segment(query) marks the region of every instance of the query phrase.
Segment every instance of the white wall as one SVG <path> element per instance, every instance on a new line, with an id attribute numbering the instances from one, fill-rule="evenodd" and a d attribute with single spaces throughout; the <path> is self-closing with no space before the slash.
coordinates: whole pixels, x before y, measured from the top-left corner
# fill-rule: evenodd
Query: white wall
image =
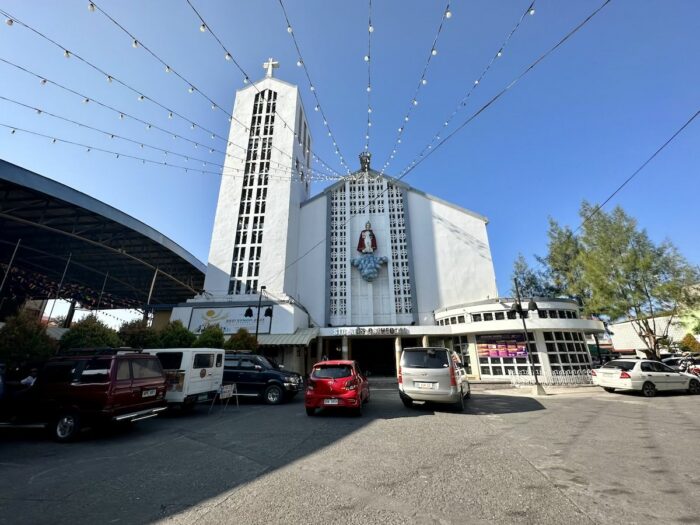
<path id="1" fill-rule="evenodd" d="M 481 219 L 447 204 L 434 200 L 414 191 L 408 191 L 408 209 L 410 222 L 414 275 L 414 289 L 417 293 L 419 324 L 429 324 L 433 322 L 433 310 L 444 307 L 498 296 L 494 270 L 486 228 L 486 223 Z"/>
<path id="2" fill-rule="evenodd" d="M 325 326 L 325 294 L 330 293 L 326 289 L 326 251 L 327 197 L 324 194 L 300 208 L 300 233 L 298 239 L 298 252 L 299 256 L 309 252 L 295 266 L 298 278 L 294 297 L 307 308 L 313 321 L 321 326 Z M 315 246 L 320 240 L 324 240 L 319 245 Z"/>

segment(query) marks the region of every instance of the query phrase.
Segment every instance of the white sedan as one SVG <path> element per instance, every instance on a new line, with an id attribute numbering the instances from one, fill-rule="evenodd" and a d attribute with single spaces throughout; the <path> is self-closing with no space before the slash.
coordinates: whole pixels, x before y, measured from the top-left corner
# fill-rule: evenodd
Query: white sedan
<path id="1" fill-rule="evenodd" d="M 637 390 L 647 397 L 653 397 L 657 391 L 676 390 L 684 390 L 692 394 L 700 394 L 700 379 L 694 375 L 679 372 L 658 361 L 634 359 L 617 359 L 607 363 L 602 367 L 591 371 L 593 383 L 604 388 L 608 393 L 617 390 Z"/>

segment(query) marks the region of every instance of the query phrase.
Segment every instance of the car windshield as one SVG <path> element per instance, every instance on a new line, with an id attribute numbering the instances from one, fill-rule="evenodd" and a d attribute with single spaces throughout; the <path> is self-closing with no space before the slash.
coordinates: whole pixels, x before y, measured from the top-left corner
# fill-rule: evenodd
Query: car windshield
<path id="1" fill-rule="evenodd" d="M 401 365 L 407 368 L 446 368 L 449 366 L 449 362 L 447 350 L 437 349 L 420 349 L 416 350 L 408 350 L 404 351 Z"/>
<path id="2" fill-rule="evenodd" d="M 322 379 L 335 379 L 349 377 L 352 372 L 352 368 L 348 365 L 325 365 L 314 368 L 312 375 L 313 378 Z"/>
<path id="3" fill-rule="evenodd" d="M 634 361 L 618 361 L 614 360 L 605 364 L 602 368 L 610 368 L 619 369 L 623 370 L 628 371 L 632 370 L 637 363 Z"/>

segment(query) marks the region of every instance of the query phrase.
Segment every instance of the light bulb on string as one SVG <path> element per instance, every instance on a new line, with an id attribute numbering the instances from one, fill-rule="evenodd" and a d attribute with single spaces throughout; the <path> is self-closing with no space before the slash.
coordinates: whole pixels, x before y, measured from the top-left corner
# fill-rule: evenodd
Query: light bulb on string
<path id="1" fill-rule="evenodd" d="M 445 13 L 445 17 L 446 19 L 450 19 L 452 16 L 452 14 L 450 10 L 448 9 Z"/>
<path id="2" fill-rule="evenodd" d="M 370 24 L 368 28 L 369 33 L 373 33 L 374 31 L 374 27 Z"/>
<path id="3" fill-rule="evenodd" d="M 14 22 L 11 18 L 7 18 L 5 22 L 7 24 L 5 25 L 11 26 L 15 23 Z M 14 134 L 14 131 L 13 132 Z"/>
<path id="4" fill-rule="evenodd" d="M 535 14 L 535 10 L 534 7 L 529 10 L 528 14 L 532 16 L 533 15 Z"/>
<path id="5" fill-rule="evenodd" d="M 190 126 L 193 131 L 195 128 L 195 124 L 193 123 L 191 123 L 191 126 Z"/>
<path id="6" fill-rule="evenodd" d="M 366 90 L 367 92 L 371 92 L 371 86 L 367 86 Z"/>
<path id="7" fill-rule="evenodd" d="M 174 118 L 173 117 L 173 113 L 171 112 L 169 112 L 168 117 L 170 119 Z"/>
<path id="8" fill-rule="evenodd" d="M 216 105 L 214 104 L 212 104 L 211 107 L 212 110 L 215 110 L 216 109 Z"/>
<path id="9" fill-rule="evenodd" d="M 232 58 L 231 54 L 228 51 L 225 55 L 225 60 L 230 61 Z"/>
<path id="10" fill-rule="evenodd" d="M 86 97 L 85 99 L 84 97 L 83 103 L 87 104 L 88 103 L 90 102 L 90 99 Z"/>
<path id="11" fill-rule="evenodd" d="M 200 32 L 206 32 L 207 28 L 207 27 L 205 23 L 202 23 L 199 28 Z"/>
<path id="12" fill-rule="evenodd" d="M 434 56 L 438 55 L 437 54 L 437 51 L 434 47 L 431 51 L 431 55 Z"/>
<path id="13" fill-rule="evenodd" d="M 501 57 L 503 53 L 502 54 L 502 50 L 500 50 L 498 51 L 496 56 L 500 58 Z"/>
<path id="14" fill-rule="evenodd" d="M 66 58 L 70 58 L 71 54 L 70 51 L 66 50 L 64 50 L 64 57 Z"/>
<path id="15" fill-rule="evenodd" d="M 290 35 L 293 31 L 293 30 L 291 26 L 289 24 L 287 27 L 287 31 Z"/>
<path id="16" fill-rule="evenodd" d="M 145 99 L 144 95 L 139 95 L 138 100 L 140 101 L 144 101 Z"/>
<path id="17" fill-rule="evenodd" d="M 188 91 L 190 94 L 194 92 L 194 89 L 191 85 L 188 89 Z"/>
<path id="18" fill-rule="evenodd" d="M 478 79 L 474 81 L 474 85 L 478 85 L 479 84 L 479 80 Z"/>
<path id="19" fill-rule="evenodd" d="M 96 8 L 95 4 L 93 2 L 89 2 L 88 6 L 88 10 L 91 12 L 94 12 Z"/>
<path id="20" fill-rule="evenodd" d="M 41 115 L 42 113 L 43 112 L 39 109 L 34 110 L 36 111 L 37 115 Z"/>
<path id="21" fill-rule="evenodd" d="M 426 85 L 428 83 L 427 79 L 422 79 L 421 82 L 422 85 Z"/>
<path id="22" fill-rule="evenodd" d="M 120 113 L 119 118 L 121 120 L 125 119 L 124 118 L 124 114 L 122 113 Z"/>
<path id="23" fill-rule="evenodd" d="M 417 106 L 418 104 L 418 102 L 415 98 L 412 102 L 414 106 Z"/>
<path id="24" fill-rule="evenodd" d="M 302 60 L 300 58 L 296 63 L 297 67 L 301 67 L 303 64 Z"/>
<path id="25" fill-rule="evenodd" d="M 112 83 L 113 79 L 113 77 L 109 75 L 107 77 L 107 81 L 110 83 Z"/>
<path id="26" fill-rule="evenodd" d="M 364 57 L 364 61 L 367 62 L 369 62 L 370 58 L 369 55 L 365 55 Z"/>
<path id="27" fill-rule="evenodd" d="M 165 71 L 166 73 L 170 73 L 171 71 L 171 69 L 169 65 L 166 65 L 165 67 Z"/>
<path id="28" fill-rule="evenodd" d="M 47 84 L 47 80 L 45 79 L 41 79 L 40 82 L 41 85 L 43 86 Z"/>
<path id="29" fill-rule="evenodd" d="M 315 111 L 319 111 L 319 107 L 317 104 L 314 109 Z"/>
<path id="30" fill-rule="evenodd" d="M 138 40 L 134 39 L 132 42 L 132 47 L 134 48 L 138 48 L 139 46 L 139 44 Z"/>

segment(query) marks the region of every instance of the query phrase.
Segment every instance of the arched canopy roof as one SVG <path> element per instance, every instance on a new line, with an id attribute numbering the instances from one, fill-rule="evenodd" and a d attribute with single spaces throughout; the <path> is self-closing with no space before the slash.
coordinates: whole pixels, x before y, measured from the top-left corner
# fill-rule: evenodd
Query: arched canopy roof
<path id="1" fill-rule="evenodd" d="M 59 297 L 76 300 L 86 306 L 104 308 L 143 307 L 147 304 L 154 276 L 157 272 L 150 303 L 173 304 L 186 300 L 202 289 L 206 266 L 183 248 L 152 228 L 115 208 L 62 184 L 0 159 L 0 281 L 17 246 L 17 252 L 1 296 L 42 299 Z M 65 269 L 63 285 L 58 288 Z"/>

